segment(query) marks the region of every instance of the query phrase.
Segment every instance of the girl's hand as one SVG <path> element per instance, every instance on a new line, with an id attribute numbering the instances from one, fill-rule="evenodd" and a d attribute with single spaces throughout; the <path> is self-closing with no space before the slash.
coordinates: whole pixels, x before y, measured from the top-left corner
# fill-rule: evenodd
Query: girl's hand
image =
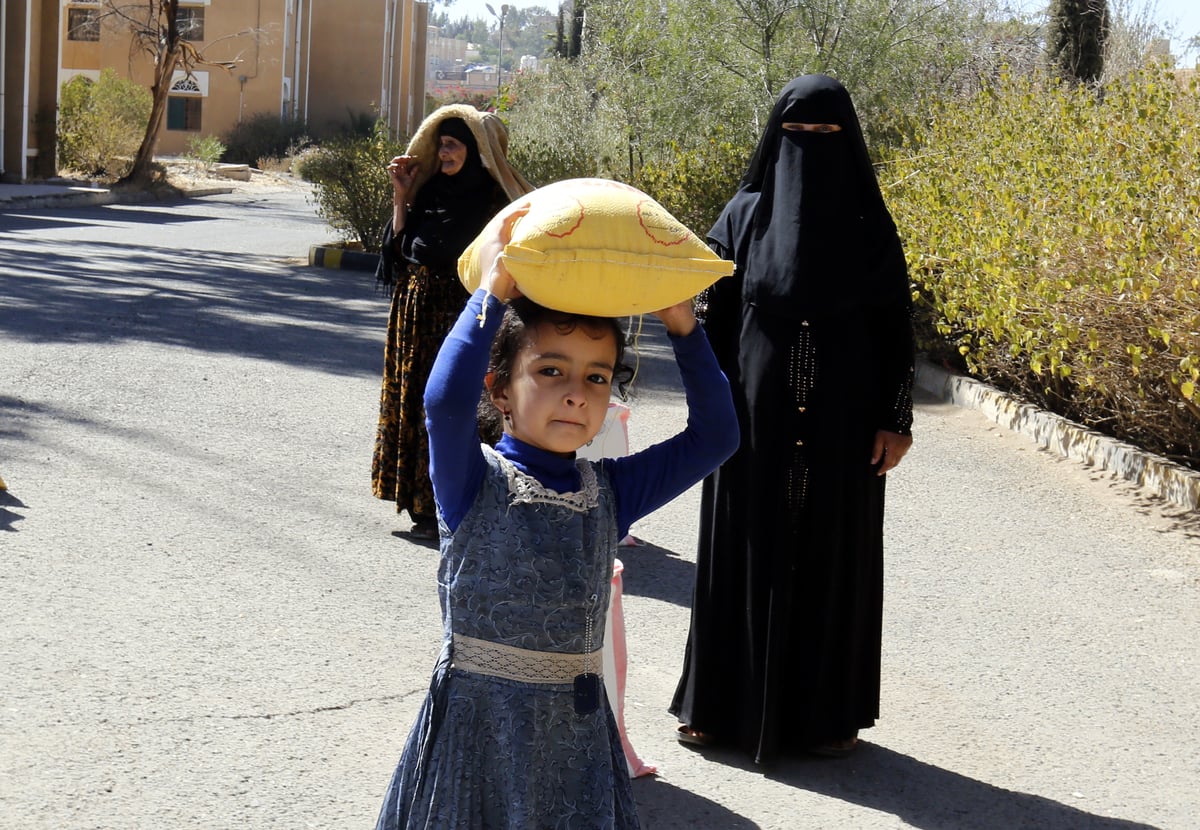
<path id="1" fill-rule="evenodd" d="M 393 158 L 386 168 L 394 193 L 395 198 L 402 199 L 406 196 L 420 170 L 420 165 L 415 156 L 402 155 Z"/>
<path id="2" fill-rule="evenodd" d="M 506 302 L 521 295 L 520 290 L 504 265 L 503 258 L 504 247 L 511 240 L 513 228 L 518 219 L 528 213 L 530 207 L 527 203 L 510 205 L 500 212 L 485 228 L 480 235 L 488 237 L 482 240 L 476 254 L 482 273 L 481 287 L 500 300 Z"/>
<path id="3" fill-rule="evenodd" d="M 664 323 L 670 335 L 681 336 L 687 336 L 696 328 L 697 321 L 692 308 L 692 303 L 690 299 L 653 313 Z"/>

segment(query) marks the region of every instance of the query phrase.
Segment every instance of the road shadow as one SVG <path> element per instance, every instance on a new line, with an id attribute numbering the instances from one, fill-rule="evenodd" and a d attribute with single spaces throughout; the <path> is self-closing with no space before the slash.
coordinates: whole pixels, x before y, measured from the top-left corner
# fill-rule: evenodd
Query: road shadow
<path id="1" fill-rule="evenodd" d="M 0 263 L 0 295 L 6 298 L 0 313 L 0 330 L 7 336 L 37 343 L 107 343 L 132 340 L 269 360 L 338 374 L 374 376 L 381 368 L 387 300 L 376 293 L 372 276 L 310 267 L 275 258 L 237 252 L 215 253 L 184 248 L 151 247 L 99 242 L 77 248 L 63 246 L 50 250 L 17 250 Z"/>
<path id="2" fill-rule="evenodd" d="M 1045 797 L 1005 789 L 921 761 L 865 740 L 851 757 L 839 760 L 811 759 L 786 759 L 765 768 L 757 767 L 745 755 L 727 749 L 705 749 L 700 752 L 706 760 L 764 774 L 768 778 L 786 785 L 896 816 L 903 826 L 931 830 L 1040 830 L 1044 828 L 1068 828 L 1072 830 L 1162 830 L 1152 825 L 1093 814 Z"/>
<path id="3" fill-rule="evenodd" d="M 396 538 L 407 542 L 416 547 L 438 552 L 440 548 L 440 543 L 439 539 L 426 539 L 415 536 L 408 530 L 392 530 L 391 535 Z"/>
<path id="4" fill-rule="evenodd" d="M 1135 503 L 1135 508 L 1143 515 L 1160 519 L 1166 525 L 1156 532 L 1163 533 L 1182 533 L 1186 538 L 1200 539 L 1200 509 L 1190 509 L 1169 501 L 1155 494 L 1148 493 L 1133 482 L 1113 481 L 1109 486 Z"/>
<path id="5" fill-rule="evenodd" d="M 8 395 L 0 394 L 0 439 L 25 440 L 29 438 L 30 427 L 36 422 L 43 421 L 51 415 L 50 409 L 44 405 Z"/>
<path id="6" fill-rule="evenodd" d="M 687 608 L 691 606 L 695 576 L 695 564 L 683 559 L 675 552 L 647 542 L 637 548 L 618 548 L 617 557 L 628 566 L 622 576 L 623 594 L 655 599 Z"/>
<path id="7" fill-rule="evenodd" d="M 13 526 L 15 522 L 23 520 L 23 516 L 8 509 L 9 507 L 22 508 L 28 507 L 18 497 L 9 490 L 0 490 L 0 532 L 17 532 L 17 528 Z"/>
<path id="8" fill-rule="evenodd" d="M 691 826 L 700 830 L 758 830 L 759 825 L 698 794 L 677 787 L 656 777 L 643 777 L 633 781 L 633 791 L 641 824 L 646 828 Z"/>
<path id="9" fill-rule="evenodd" d="M 0 395 L 0 440 L 38 444 L 42 439 L 42 434 L 51 424 L 63 424 L 90 433 L 102 433 L 110 437 L 121 438 L 130 445 L 162 453 L 178 460 L 207 461 L 209 456 L 191 446 L 172 432 L 160 433 L 144 429 L 130 427 L 116 421 L 85 416 L 45 402 Z M 87 442 L 72 449 L 77 458 L 93 458 Z"/>
<path id="10" fill-rule="evenodd" d="M 0 205 L 0 232 L 13 231 L 32 231 L 60 228 L 66 225 L 85 227 L 112 222 L 153 225 L 157 226 L 182 225 L 194 222 L 211 221 L 210 216 L 183 214 L 171 208 L 171 201 L 157 203 L 161 208 L 136 207 L 112 205 L 96 207 L 82 207 L 48 210 L 41 208 L 24 208 Z"/>

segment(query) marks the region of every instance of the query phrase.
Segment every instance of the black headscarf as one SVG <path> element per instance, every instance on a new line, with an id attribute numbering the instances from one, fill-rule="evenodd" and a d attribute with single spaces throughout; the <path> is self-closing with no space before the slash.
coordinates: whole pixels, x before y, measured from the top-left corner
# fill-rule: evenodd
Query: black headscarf
<path id="1" fill-rule="evenodd" d="M 739 189 L 707 236 L 736 260 L 743 281 L 742 298 L 777 314 L 799 318 L 895 300 L 908 289 L 907 270 L 896 228 L 884 204 L 850 95 L 839 82 L 825 75 L 806 75 L 789 82 L 777 101 Z M 824 133 L 783 130 L 782 123 L 839 124 L 841 131 Z"/>
<path id="2" fill-rule="evenodd" d="M 467 157 L 461 169 L 453 175 L 436 172 L 419 191 L 410 210 L 402 233 L 401 252 L 406 260 L 438 270 L 455 270 L 458 257 L 497 211 L 507 200 L 499 186 L 483 165 L 476 139 L 467 124 L 461 118 L 451 117 L 441 121 L 437 128 L 438 136 L 451 136 L 467 147 Z M 437 163 L 436 158 L 422 163 Z"/>

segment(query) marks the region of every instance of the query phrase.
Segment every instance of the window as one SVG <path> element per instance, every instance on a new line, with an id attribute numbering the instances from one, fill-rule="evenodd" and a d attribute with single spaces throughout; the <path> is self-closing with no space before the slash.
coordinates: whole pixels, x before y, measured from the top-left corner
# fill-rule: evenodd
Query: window
<path id="1" fill-rule="evenodd" d="M 167 129 L 181 131 L 199 131 L 201 127 L 202 98 L 198 97 L 170 96 L 168 100 L 167 113 Z"/>
<path id="2" fill-rule="evenodd" d="M 181 37 L 190 41 L 204 41 L 204 17 L 205 11 L 203 7 L 189 7 L 179 6 L 176 21 L 178 30 Z"/>
<path id="3" fill-rule="evenodd" d="M 100 41 L 100 18 L 98 9 L 76 8 L 69 8 L 68 13 L 68 21 L 67 38 L 71 41 Z"/>

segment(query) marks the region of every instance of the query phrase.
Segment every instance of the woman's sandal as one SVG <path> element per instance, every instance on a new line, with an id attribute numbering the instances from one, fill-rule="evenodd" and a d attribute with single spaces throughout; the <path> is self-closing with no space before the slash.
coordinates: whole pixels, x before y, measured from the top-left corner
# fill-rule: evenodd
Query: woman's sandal
<path id="1" fill-rule="evenodd" d="M 854 752 L 858 744 L 857 735 L 844 739 L 827 741 L 810 747 L 806 750 L 811 754 L 826 758 L 845 758 Z"/>
<path id="2" fill-rule="evenodd" d="M 703 747 L 712 745 L 714 741 L 713 736 L 693 729 L 685 724 L 680 724 L 677 729 L 676 736 L 679 742 L 687 745 Z"/>

